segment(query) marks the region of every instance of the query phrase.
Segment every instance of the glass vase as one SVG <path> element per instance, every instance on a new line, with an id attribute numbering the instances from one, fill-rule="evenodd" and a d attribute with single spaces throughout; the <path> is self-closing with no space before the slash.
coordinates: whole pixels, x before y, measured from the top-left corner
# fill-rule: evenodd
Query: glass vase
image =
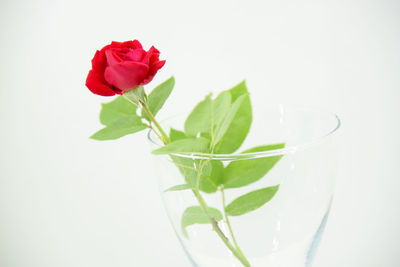
<path id="1" fill-rule="evenodd" d="M 263 107 L 259 110 L 255 110 L 252 127 L 241 151 L 255 146 L 284 143 L 286 146 L 261 152 L 222 154 L 193 154 L 154 155 L 155 173 L 159 184 L 163 202 L 172 225 L 182 246 L 193 265 L 201 267 L 236 267 L 243 266 L 262 267 L 302 267 L 311 265 L 328 217 L 334 191 L 334 180 L 336 165 L 337 145 L 335 141 L 335 134 L 341 125 L 337 115 L 316 108 L 279 105 L 275 107 Z M 245 186 L 224 188 L 220 184 L 214 193 L 205 185 L 196 190 L 184 186 L 187 172 L 206 172 L 207 166 L 222 166 L 225 170 L 233 165 L 245 163 L 250 173 L 257 164 L 269 164 L 275 162 L 274 166 L 255 181 Z M 252 196 L 260 198 L 242 201 L 241 205 L 249 204 L 248 211 L 242 215 L 228 209 L 230 202 L 254 191 L 261 192 Z M 177 129 L 182 128 L 184 117 L 177 116 L 163 122 L 165 128 L 173 127 Z M 275 189 L 275 194 L 268 202 L 255 209 L 250 204 L 268 198 L 266 188 Z M 155 135 L 150 131 L 148 137 L 154 149 L 162 145 Z M 237 176 L 239 185 L 241 178 L 246 179 L 247 172 L 233 173 Z M 213 210 L 219 210 L 218 215 Z"/>

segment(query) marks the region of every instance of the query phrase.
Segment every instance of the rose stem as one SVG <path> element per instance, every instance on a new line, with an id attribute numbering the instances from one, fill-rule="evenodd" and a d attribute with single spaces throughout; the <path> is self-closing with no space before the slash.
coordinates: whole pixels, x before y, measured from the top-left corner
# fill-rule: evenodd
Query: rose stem
<path id="1" fill-rule="evenodd" d="M 232 228 L 228 217 L 226 211 L 226 204 L 225 197 L 224 188 L 223 185 L 220 189 L 222 195 L 223 211 L 225 219 L 226 222 L 228 227 L 233 241 L 236 247 L 236 248 L 240 254 L 244 257 L 245 257 L 237 242 L 232 230 Z"/>
<path id="2" fill-rule="evenodd" d="M 164 140 L 161 140 L 166 144 L 170 143 L 170 140 L 168 136 L 157 121 L 156 120 L 153 115 L 150 111 L 146 103 L 145 103 L 141 101 L 142 102 L 140 102 L 147 115 L 154 124 L 158 130 L 161 134 Z"/>
<path id="3" fill-rule="evenodd" d="M 240 250 L 239 248 L 239 250 L 232 245 L 229 240 L 224 234 L 218 225 L 217 221 L 209 214 L 207 205 L 200 193 L 197 189 L 192 189 L 192 190 L 204 212 L 206 213 L 210 220 L 213 228 L 218 235 L 224 243 L 228 248 L 242 264 L 246 267 L 251 267 L 250 263 L 248 261 Z"/>

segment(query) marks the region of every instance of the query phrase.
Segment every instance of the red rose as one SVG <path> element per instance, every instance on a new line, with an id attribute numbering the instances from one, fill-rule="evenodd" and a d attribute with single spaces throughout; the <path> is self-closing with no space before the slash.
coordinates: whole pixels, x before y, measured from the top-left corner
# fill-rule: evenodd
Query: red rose
<path id="1" fill-rule="evenodd" d="M 92 61 L 92 68 L 87 76 L 86 85 L 90 91 L 96 94 L 104 96 L 112 96 L 116 94 L 122 94 L 127 91 L 134 89 L 138 86 L 147 84 L 151 81 L 159 69 L 165 64 L 165 60 L 160 61 L 159 56 L 160 52 L 153 46 L 146 52 L 138 40 L 133 41 L 119 42 L 114 42 L 97 51 Z"/>

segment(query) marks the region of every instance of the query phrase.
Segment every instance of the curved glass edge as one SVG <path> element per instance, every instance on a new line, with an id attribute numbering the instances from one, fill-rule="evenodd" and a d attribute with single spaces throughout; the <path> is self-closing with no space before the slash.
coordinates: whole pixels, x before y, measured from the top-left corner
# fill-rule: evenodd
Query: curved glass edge
<path id="1" fill-rule="evenodd" d="M 170 155 L 175 156 L 193 159 L 209 159 L 226 161 L 235 160 L 253 159 L 258 158 L 277 156 L 292 153 L 316 146 L 322 143 L 329 137 L 336 133 L 341 126 L 341 121 L 338 115 L 334 113 L 329 112 L 322 109 L 311 108 L 320 112 L 325 112 L 332 116 L 336 119 L 336 125 L 329 131 L 327 133 L 320 136 L 311 141 L 292 145 L 279 149 L 265 151 L 261 152 L 243 153 L 220 154 L 200 153 L 170 153 L 165 155 Z M 163 146 L 153 137 L 157 136 L 149 129 L 147 136 L 148 140 L 157 147 Z M 168 122 L 168 119 L 164 120 Z"/>

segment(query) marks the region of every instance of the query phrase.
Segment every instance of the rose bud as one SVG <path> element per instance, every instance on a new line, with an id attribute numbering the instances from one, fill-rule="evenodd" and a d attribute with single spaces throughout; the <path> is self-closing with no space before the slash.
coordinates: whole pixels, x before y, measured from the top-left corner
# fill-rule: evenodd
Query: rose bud
<path id="1" fill-rule="evenodd" d="M 104 47 L 99 51 L 97 51 L 92 61 L 92 69 L 90 70 L 86 80 L 86 85 L 92 93 L 104 96 L 112 96 L 116 94 L 122 94 L 139 86 L 144 85 L 150 82 L 158 71 L 165 64 L 165 60 L 160 61 L 159 56 L 160 52 L 153 46 L 146 52 L 138 40 L 133 41 L 119 42 L 114 42 Z"/>

